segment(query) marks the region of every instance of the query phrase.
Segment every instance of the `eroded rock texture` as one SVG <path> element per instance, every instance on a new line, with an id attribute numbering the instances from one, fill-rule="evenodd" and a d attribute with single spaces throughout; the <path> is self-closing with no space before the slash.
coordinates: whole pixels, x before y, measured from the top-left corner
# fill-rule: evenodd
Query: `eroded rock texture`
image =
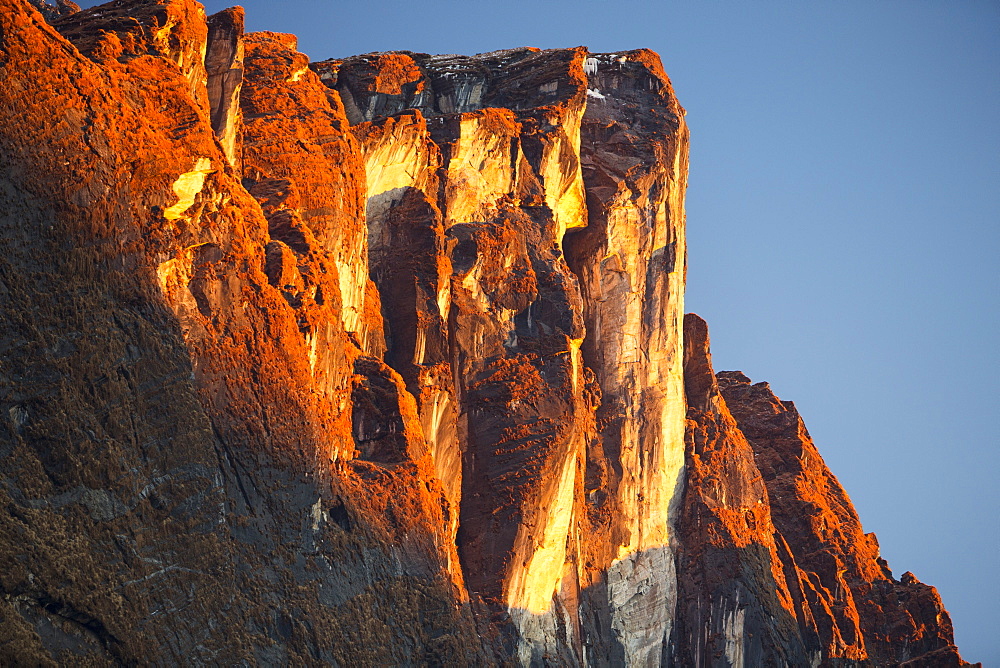
<path id="1" fill-rule="evenodd" d="M 0 0 L 0 245 L 0 658 L 11 664 L 138 663 L 400 665 L 803 665 L 814 663 L 958 662 L 949 622 L 933 590 L 910 577 L 895 582 L 789 405 L 737 375 L 712 375 L 704 323 L 683 320 L 687 135 L 683 113 L 655 54 L 645 50 L 609 54 L 524 48 L 465 57 L 395 52 L 310 63 L 290 34 L 244 32 L 239 7 L 208 16 L 194 0 L 120 0 L 83 11 L 70 2 Z"/>
<path id="2" fill-rule="evenodd" d="M 873 665 L 965 666 L 953 644 L 950 619 L 933 587 L 922 584 L 909 572 L 896 581 L 879 552 L 875 534 L 865 534 L 849 499 L 816 450 L 792 402 L 778 400 L 765 382 L 754 384 L 739 371 L 713 374 L 706 323 L 692 313 L 685 317 L 685 376 L 688 401 L 687 480 L 679 530 L 678 579 L 680 592 L 674 646 L 677 665 Z"/>
<path id="3" fill-rule="evenodd" d="M 646 51 L 599 55 L 579 49 L 551 51 L 520 49 L 463 57 L 403 53 L 375 54 L 313 64 L 322 81 L 339 93 L 365 153 L 368 194 L 367 216 L 373 275 L 383 297 L 389 363 L 402 374 L 419 402 L 426 433 L 456 512 L 459 556 L 470 594 L 496 614 L 504 650 L 524 662 L 657 664 L 666 650 L 675 598 L 670 518 L 683 460 L 683 399 L 680 319 L 684 276 L 683 195 L 686 182 L 687 136 L 682 113 L 656 55 Z"/>
<path id="4" fill-rule="evenodd" d="M 353 145 L 344 117 L 330 106 L 315 110 L 315 118 L 289 118 L 249 96 L 245 110 L 248 135 L 265 147 L 293 143 L 304 155 L 288 152 L 322 174 L 300 171 L 295 179 L 268 164 L 263 148 L 246 159 L 249 193 L 233 171 L 207 102 L 205 64 L 209 23 L 197 3 L 180 1 L 115 3 L 55 21 L 81 48 L 46 23 L 26 2 L 3 1 L 2 21 L 5 88 L 10 92 L 0 104 L 3 152 L 3 455 L 2 588 L 4 656 L 26 662 L 399 663 L 425 656 L 477 663 L 480 652 L 461 583 L 448 569 L 455 547 L 444 540 L 443 494 L 412 401 L 396 373 L 362 347 L 370 330 L 351 328 L 368 278 L 361 193 L 364 192 L 359 156 L 356 172 L 322 152 Z M 280 39 L 255 39 L 250 85 L 301 57 L 301 79 L 274 106 L 313 96 L 326 103 L 325 90 L 305 66 L 305 60 Z M 342 178 L 337 196 L 347 201 L 337 226 L 316 209 L 332 208 L 328 179 Z M 261 128 L 270 113 L 285 121 Z M 341 276 L 360 276 L 361 290 Z"/>

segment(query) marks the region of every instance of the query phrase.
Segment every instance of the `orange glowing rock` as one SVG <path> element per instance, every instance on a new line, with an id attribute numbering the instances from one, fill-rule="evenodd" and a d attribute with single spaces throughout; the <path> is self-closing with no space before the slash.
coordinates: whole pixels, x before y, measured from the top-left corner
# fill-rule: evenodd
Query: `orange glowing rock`
<path id="1" fill-rule="evenodd" d="M 690 313 L 685 318 L 685 368 L 688 405 L 687 482 L 680 525 L 679 586 L 677 649 L 681 662 L 692 662 L 707 651 L 752 665 L 828 663 L 849 659 L 881 665 L 964 665 L 953 643 L 950 621 L 934 589 L 918 582 L 908 573 L 896 581 L 879 554 L 874 534 L 864 534 L 852 504 L 817 452 L 791 402 L 778 401 L 764 382 L 753 385 L 741 372 L 712 373 L 706 323 Z"/>
<path id="2" fill-rule="evenodd" d="M 683 112 L 654 52 L 521 48 L 461 57 L 396 52 L 309 63 L 292 34 L 244 33 L 239 7 L 208 16 L 194 0 L 119 0 L 82 11 L 68 1 L 0 0 L 0 49 L 5 95 L 0 98 L 0 168 L 5 216 L 0 221 L 0 453 L 4 474 L 0 495 L 0 663 L 113 663 L 561 665 L 757 665 L 855 661 L 959 665 L 949 622 L 935 591 L 907 574 L 894 581 L 791 406 L 735 372 L 712 374 L 705 323 L 683 315 L 687 133 Z"/>

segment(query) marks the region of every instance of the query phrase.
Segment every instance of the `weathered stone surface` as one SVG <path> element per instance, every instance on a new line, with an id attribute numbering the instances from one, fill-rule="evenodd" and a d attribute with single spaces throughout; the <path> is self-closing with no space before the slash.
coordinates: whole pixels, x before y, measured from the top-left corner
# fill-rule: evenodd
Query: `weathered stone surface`
<path id="1" fill-rule="evenodd" d="M 587 605 L 601 621 L 590 630 L 597 645 L 611 641 L 603 624 L 610 624 L 627 662 L 646 665 L 660 661 L 670 634 L 675 596 L 673 523 L 682 480 L 684 429 L 683 351 L 682 346 L 683 291 L 686 268 L 683 201 L 687 177 L 687 130 L 680 106 L 655 54 L 641 50 L 611 54 L 589 54 L 585 61 L 587 105 L 582 127 L 583 178 L 587 186 L 588 226 L 566 238 L 567 258 L 580 280 L 587 334 L 581 346 L 585 363 L 595 372 L 603 398 L 596 415 L 600 437 L 588 448 L 586 490 L 591 523 L 588 559 L 598 566 L 589 576 Z"/>
<path id="2" fill-rule="evenodd" d="M 392 337 L 387 358 L 419 396 L 425 432 L 434 449 L 436 466 L 453 502 L 462 567 L 472 594 L 513 623 L 506 632 L 510 650 L 527 662 L 546 653 L 571 662 L 579 660 L 579 647 L 547 632 L 556 626 L 557 591 L 576 559 L 567 543 L 575 533 L 576 482 L 587 423 L 593 425 L 579 349 L 582 310 L 575 278 L 561 257 L 562 225 L 547 199 L 582 224 L 582 185 L 579 169 L 579 138 L 567 137 L 565 119 L 582 115 L 582 51 L 524 52 L 535 57 L 525 76 L 554 76 L 571 82 L 562 98 L 550 95 L 551 108 L 520 113 L 509 109 L 479 108 L 484 95 L 503 96 L 506 83 L 499 75 L 459 105 L 465 112 L 442 115 L 432 104 L 418 104 L 420 87 L 409 85 L 418 77 L 436 76 L 440 58 L 390 53 L 313 66 L 323 79 L 351 100 L 346 109 L 365 107 L 354 130 L 364 148 L 369 196 L 367 214 L 373 273 L 385 300 L 386 326 Z M 494 54 L 460 60 L 481 74 L 500 64 Z M 377 110 L 399 109 L 409 104 L 419 107 L 382 120 Z M 547 113 L 553 122 L 541 130 L 533 116 Z M 569 193 L 576 193 L 577 209 L 560 204 Z"/>
<path id="3" fill-rule="evenodd" d="M 344 327 L 364 350 L 380 355 L 383 344 L 379 309 L 365 302 L 373 292 L 368 288 L 368 251 L 364 220 L 364 176 L 357 145 L 349 130 L 343 110 L 309 68 L 307 57 L 295 50 L 295 36 L 270 33 L 255 33 L 247 36 L 244 87 L 240 98 L 244 116 L 243 179 L 250 185 L 273 179 L 287 180 L 294 185 L 297 196 L 283 205 L 284 214 L 309 230 L 335 270 L 342 302 L 340 308 Z M 319 349 L 325 345 L 321 333 L 315 343 Z"/>
<path id="4" fill-rule="evenodd" d="M 908 574 L 894 581 L 789 405 L 733 374 L 712 375 L 705 324 L 692 316 L 682 329 L 687 131 L 682 112 L 655 54 L 644 50 L 608 54 L 523 48 L 466 56 L 393 52 L 309 64 L 292 35 L 244 32 L 239 7 L 208 16 L 193 0 L 119 0 L 84 11 L 27 0 L 0 0 L 0 60 L 7 94 L 0 103 L 0 564 L 0 657 L 5 663 L 164 663 L 394 665 L 752 665 L 865 664 L 958 665 L 949 624 L 935 592 Z"/>
<path id="5" fill-rule="evenodd" d="M 174 63 L 188 82 L 188 93 L 202 109 L 208 110 L 205 61 L 208 33 L 203 6 L 192 0 L 117 0 L 85 10 L 61 13 L 60 18 L 53 20 L 53 25 L 83 54 L 100 63 L 115 60 L 122 62 L 144 56 L 159 56 Z"/>
<path id="6" fill-rule="evenodd" d="M 824 464 L 792 402 L 779 400 L 764 382 L 754 384 L 740 372 L 718 373 L 719 388 L 741 432 L 747 437 L 770 499 L 772 521 L 782 544 L 779 554 L 786 572 L 797 575 L 792 594 L 801 598 L 802 617 L 813 617 L 806 643 L 822 653 L 822 661 L 850 660 L 888 666 L 913 661 L 918 665 L 963 665 L 953 643 L 952 624 L 935 589 L 917 581 L 911 573 L 905 573 L 897 581 L 879 552 L 876 535 L 864 533 L 859 519 L 843 488 Z"/>
<path id="7" fill-rule="evenodd" d="M 243 76 L 244 47 L 242 38 L 244 18 L 242 8 L 237 7 L 221 11 L 207 18 L 208 32 L 205 62 L 207 78 L 206 82 L 210 108 L 212 127 L 231 165 L 238 168 L 240 157 L 239 153 L 242 121 L 239 102 Z"/>
<path id="8" fill-rule="evenodd" d="M 16 94 L 0 104 L 3 160 L 3 363 L 4 467 L 2 532 L 3 656 L 31 663 L 40 661 L 257 663 L 314 662 L 393 664 L 421 655 L 465 665 L 480 662 L 470 614 L 462 605 L 461 584 L 446 569 L 455 549 L 443 540 L 442 498 L 412 404 L 382 362 L 366 362 L 342 325 L 339 281 L 322 275 L 329 252 L 309 226 L 272 220 L 293 192 L 258 191 L 264 210 L 235 178 L 216 140 L 208 110 L 175 60 L 156 52 L 90 61 L 22 2 L 4 0 L 1 12 L 5 85 Z M 392 461 L 347 460 L 371 447 L 352 427 L 354 388 L 379 388 L 366 403 L 402 422 L 405 446 Z M 329 344 L 322 375 L 311 361 L 310 333 L 322 332 Z M 149 34 L 141 20 L 160 21 L 160 9 L 143 7 L 134 34 Z M 322 304 L 308 303 L 314 285 L 329 290 Z M 86 45 L 80 22 L 67 33 Z M 322 240 L 335 250 L 348 242 L 328 237 Z"/>
<path id="9" fill-rule="evenodd" d="M 451 320 L 449 348 L 459 407 L 457 432 L 464 457 L 459 549 L 470 591 L 511 614 L 521 661 L 558 656 L 565 662 L 602 661 L 620 646 L 629 662 L 645 662 L 659 656 L 670 632 L 673 580 L 668 521 L 684 445 L 680 334 L 665 331 L 680 319 L 683 278 L 683 198 L 686 139 L 681 112 L 655 57 L 643 51 L 605 58 L 627 74 L 625 84 L 611 77 L 589 85 L 585 70 L 598 58 L 581 49 L 543 51 L 520 49 L 470 57 L 381 54 L 313 64 L 324 83 L 340 92 L 365 144 L 369 189 L 368 221 L 371 244 L 384 237 L 386 210 L 415 196 L 407 187 L 437 200 L 451 249 L 452 283 L 448 300 L 438 298 L 438 312 Z M 597 444 L 594 414 L 600 394 L 589 366 L 615 377 L 615 368 L 630 364 L 640 341 L 603 359 L 596 343 L 589 363 L 580 344 L 620 326 L 661 353 L 628 382 L 608 381 L 609 399 L 631 406 L 625 429 L 646 423 L 644 436 L 606 433 L 612 463 Z M 614 322 L 601 323 L 599 286 L 580 285 L 594 253 L 605 252 L 609 235 L 621 262 L 649 278 L 615 296 L 631 304 Z M 584 164 L 589 158 L 598 188 L 603 164 L 636 166 L 649 159 L 651 167 L 637 170 L 619 195 L 621 204 L 604 203 L 599 216 L 603 231 L 563 244 L 566 231 L 587 226 Z M 589 88 L 608 87 L 607 108 L 595 112 L 593 123 L 607 128 L 612 117 L 622 133 L 649 131 L 641 146 L 630 145 L 609 132 L 580 141 Z M 609 505 L 602 488 L 588 514 L 580 493 L 588 455 L 626 479 Z M 604 232 L 608 216 L 642 221 L 639 230 Z M 426 127 L 440 154 L 440 186 L 429 173 L 438 158 L 427 144 Z M 605 615 L 616 637 L 610 641 L 593 625 L 595 616 Z M 663 319 L 663 329 L 644 332 L 643 319 Z M 633 126 L 630 111 L 641 106 L 653 109 Z M 433 271 L 427 272 L 425 294 L 432 295 Z M 563 249 L 577 265 L 573 274 L 563 258 Z M 596 323 L 585 339 L 584 317 Z M 595 533 L 592 519 L 610 517 Z M 581 622 L 579 605 L 592 612 Z M 398 114 L 386 120 L 369 121 L 387 113 Z"/>

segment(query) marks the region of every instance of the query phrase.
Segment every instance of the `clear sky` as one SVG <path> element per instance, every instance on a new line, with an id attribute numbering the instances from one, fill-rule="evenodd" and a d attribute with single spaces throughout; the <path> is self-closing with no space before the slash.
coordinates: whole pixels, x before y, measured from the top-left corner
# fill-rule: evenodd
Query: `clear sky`
<path id="1" fill-rule="evenodd" d="M 689 267 L 688 308 L 709 321 L 716 369 L 740 369 L 755 380 L 768 380 L 779 397 L 795 401 L 823 455 L 854 501 L 867 531 L 875 531 L 896 578 L 907 570 L 938 588 L 954 621 L 958 645 L 966 659 L 1000 667 L 1000 549 L 997 339 L 1000 241 L 1000 6 L 993 0 L 688 1 L 428 0 L 253 2 L 245 2 L 248 29 L 294 32 L 302 50 L 316 60 L 386 49 L 468 54 L 525 45 L 547 48 L 584 45 L 597 52 L 649 47 L 659 52 L 688 116 L 692 139 L 688 211 Z M 211 0 L 205 8 L 215 12 L 228 4 Z"/>

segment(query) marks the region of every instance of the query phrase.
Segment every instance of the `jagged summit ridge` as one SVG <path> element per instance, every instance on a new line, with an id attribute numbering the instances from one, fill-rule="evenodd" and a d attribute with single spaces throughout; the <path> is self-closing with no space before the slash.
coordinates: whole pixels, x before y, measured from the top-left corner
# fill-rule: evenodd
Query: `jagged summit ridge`
<path id="1" fill-rule="evenodd" d="M 877 551 L 824 468 L 799 467 L 817 516 L 842 524 L 845 540 L 816 552 L 814 526 L 794 524 L 801 509 L 771 503 L 770 486 L 791 484 L 754 463 L 765 451 L 790 465 L 812 444 L 793 444 L 774 425 L 800 425 L 789 407 L 731 376 L 714 376 L 683 317 L 687 132 L 683 113 L 656 55 L 646 50 L 594 55 L 585 49 L 513 49 L 465 57 L 392 52 L 310 63 L 290 34 L 244 32 L 239 8 L 208 15 L 191 0 L 120 0 L 79 12 L 67 2 L 42 14 L 27 0 L 0 0 L 1 56 L 10 95 L 0 102 L 2 172 L 0 364 L 0 553 L 8 567 L 0 576 L 0 655 L 13 663 L 140 662 L 389 665 L 683 665 L 725 657 L 723 665 L 751 665 L 762 656 L 786 662 L 959 662 L 946 615 L 931 588 L 878 570 Z M 760 406 L 773 406 L 783 418 L 762 418 Z"/>

